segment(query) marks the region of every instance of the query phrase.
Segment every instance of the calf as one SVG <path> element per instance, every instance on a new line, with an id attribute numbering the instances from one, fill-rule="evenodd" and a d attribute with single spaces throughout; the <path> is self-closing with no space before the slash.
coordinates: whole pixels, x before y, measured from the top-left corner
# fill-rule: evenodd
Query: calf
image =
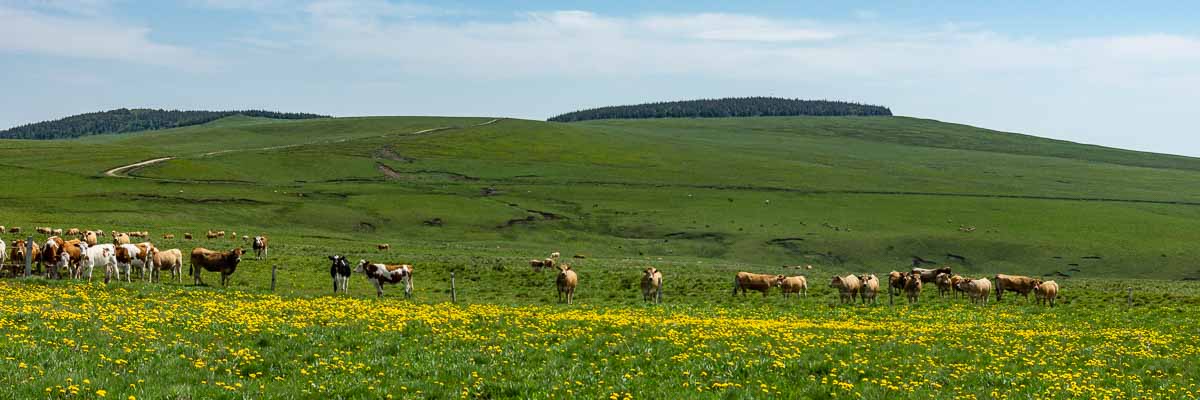
<path id="1" fill-rule="evenodd" d="M 761 292 L 763 297 L 767 297 L 770 288 L 775 284 L 776 276 L 772 275 L 751 273 L 747 272 L 738 272 L 735 277 L 733 292 L 734 296 L 740 290 L 744 297 L 748 290 L 752 290 Z"/>
<path id="2" fill-rule="evenodd" d="M 993 277 L 995 284 L 994 289 L 997 302 L 1002 300 L 1002 295 L 1004 291 L 1009 291 L 1018 293 L 1023 295 L 1028 303 L 1029 298 L 1028 296 L 1035 286 L 1042 282 L 1037 279 L 1025 276 L 998 274 Z"/>
<path id="3" fill-rule="evenodd" d="M 269 240 L 266 236 L 254 236 L 252 247 L 256 254 L 256 258 L 261 260 L 266 258 L 268 252 L 268 248 Z"/>
<path id="4" fill-rule="evenodd" d="M 559 302 L 563 302 L 565 295 L 565 300 L 568 305 L 572 303 L 575 290 L 578 284 L 578 275 L 571 269 L 570 265 L 563 264 L 558 267 L 559 272 L 556 278 L 556 285 Z"/>
<path id="5" fill-rule="evenodd" d="M 662 296 L 662 273 L 652 266 L 645 269 L 641 282 L 641 287 L 644 301 L 651 301 L 657 304 L 661 304 Z"/>
<path id="6" fill-rule="evenodd" d="M 864 275 L 860 275 L 859 278 L 862 285 L 860 292 L 860 299 L 864 304 L 869 301 L 873 304 L 877 304 L 877 295 L 879 291 L 879 281 L 874 274 L 868 274 Z"/>
<path id="7" fill-rule="evenodd" d="M 852 303 L 855 301 L 862 286 L 862 281 L 856 276 L 852 274 L 844 276 L 834 276 L 831 281 L 829 286 L 839 290 L 840 298 L 841 303 Z"/>
<path id="8" fill-rule="evenodd" d="M 333 281 L 333 290 L 335 294 L 340 290 L 344 293 L 348 293 L 348 285 L 349 279 L 352 273 L 352 270 L 347 259 L 340 255 L 332 255 L 328 257 L 331 261 L 330 274 Z"/>
<path id="9" fill-rule="evenodd" d="M 780 287 L 784 297 L 787 298 L 793 293 L 800 297 L 800 296 L 807 297 L 807 281 L 805 276 L 796 276 L 788 277 L 784 275 L 777 275 L 775 285 Z"/>
<path id="10" fill-rule="evenodd" d="M 172 249 L 161 251 L 152 247 L 150 257 L 150 263 L 152 266 L 151 270 L 153 275 L 157 275 L 159 271 L 170 271 L 172 279 L 177 280 L 177 282 L 182 283 L 182 253 L 180 249 Z M 152 275 L 151 279 L 153 282 L 154 278 Z"/>
<path id="11" fill-rule="evenodd" d="M 905 282 L 904 291 L 909 303 L 918 302 L 923 285 L 923 281 L 919 273 L 914 272 L 905 276 Z"/>
<path id="12" fill-rule="evenodd" d="M 1053 307 L 1059 290 L 1058 284 L 1054 281 L 1045 281 L 1034 287 L 1033 292 L 1034 292 L 1036 301 L 1040 304 L 1045 305 L 1047 304 L 1051 307 Z"/>
<path id="13" fill-rule="evenodd" d="M 218 237 L 218 235 L 216 232 L 212 231 L 209 231 L 206 233 L 207 239 L 214 239 Z"/>
<path id="14" fill-rule="evenodd" d="M 241 258 L 244 253 L 243 249 L 239 247 L 226 252 L 220 252 L 197 247 L 193 250 L 190 257 L 190 270 L 194 278 L 194 285 L 202 285 L 201 272 L 203 270 L 221 273 L 221 282 L 222 286 L 226 286 L 230 276 L 234 273 Z"/>
<path id="15" fill-rule="evenodd" d="M 413 290 L 412 277 L 413 266 L 407 264 L 391 265 L 372 263 L 366 260 L 360 260 L 357 271 L 363 273 L 367 280 L 374 285 L 377 290 L 377 296 L 381 298 L 383 295 L 383 284 L 395 284 L 404 283 L 405 299 L 411 299 Z"/>
<path id="16" fill-rule="evenodd" d="M 971 298 L 973 303 L 986 305 L 990 296 L 993 285 L 987 278 L 977 279 L 964 279 L 958 283 L 959 288 Z"/>

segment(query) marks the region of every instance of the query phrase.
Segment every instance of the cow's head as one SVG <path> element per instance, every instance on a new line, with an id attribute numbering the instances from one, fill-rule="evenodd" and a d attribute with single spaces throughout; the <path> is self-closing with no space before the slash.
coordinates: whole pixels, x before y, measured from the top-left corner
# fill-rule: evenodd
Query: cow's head
<path id="1" fill-rule="evenodd" d="M 652 277 L 657 271 L 657 269 L 653 267 L 648 267 L 644 269 L 644 275 L 648 277 Z"/>
<path id="2" fill-rule="evenodd" d="M 567 264 L 561 264 L 556 267 L 562 272 L 563 272 L 571 270 L 571 266 Z"/>
<path id="3" fill-rule="evenodd" d="M 234 249 L 230 252 L 230 256 L 234 258 L 236 263 L 241 261 L 242 254 L 243 255 L 244 254 L 244 250 L 240 247 Z"/>
<path id="4" fill-rule="evenodd" d="M 843 280 L 843 277 L 839 276 L 834 276 L 831 280 L 829 287 L 843 287 L 845 284 Z"/>
<path id="5" fill-rule="evenodd" d="M 344 256 L 338 255 L 332 255 L 328 257 L 332 263 L 331 268 L 338 269 L 349 269 L 349 265 L 348 261 Z"/>
<path id="6" fill-rule="evenodd" d="M 972 281 L 972 279 L 966 278 L 962 278 L 954 285 L 959 289 L 965 291 L 965 289 L 969 286 Z"/>
<path id="7" fill-rule="evenodd" d="M 780 274 L 775 277 L 774 282 L 776 286 L 782 286 L 782 285 L 785 279 L 786 281 L 787 276 L 785 275 Z"/>
<path id="8" fill-rule="evenodd" d="M 366 273 L 367 273 L 368 269 L 368 268 L 371 264 L 368 260 L 362 259 L 359 260 L 358 266 L 355 270 L 355 272 Z"/>

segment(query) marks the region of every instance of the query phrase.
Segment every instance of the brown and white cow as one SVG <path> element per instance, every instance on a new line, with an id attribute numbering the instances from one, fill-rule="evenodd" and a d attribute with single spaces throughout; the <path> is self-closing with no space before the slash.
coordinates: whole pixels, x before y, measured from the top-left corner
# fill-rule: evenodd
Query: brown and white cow
<path id="1" fill-rule="evenodd" d="M 559 272 L 556 277 L 556 287 L 558 295 L 558 301 L 561 303 L 565 299 L 566 304 L 571 304 L 573 300 L 574 294 L 578 284 L 578 276 L 576 272 L 572 270 L 570 265 L 563 264 L 558 266 Z"/>
<path id="2" fill-rule="evenodd" d="M 1035 295 L 1035 298 L 1038 304 L 1047 305 L 1053 307 L 1059 291 L 1059 286 L 1055 281 L 1051 280 L 1052 281 L 1045 281 L 1034 287 L 1033 291 Z"/>
<path id="3" fill-rule="evenodd" d="M 776 282 L 776 275 L 749 273 L 751 272 L 738 272 L 735 277 L 733 291 L 733 295 L 737 295 L 739 289 L 744 297 L 748 290 L 752 290 L 761 292 L 763 297 L 767 297 L 769 290 Z"/>
<path id="4" fill-rule="evenodd" d="M 879 281 L 875 274 L 866 274 L 858 276 L 862 285 L 860 292 L 860 298 L 863 303 L 871 302 L 873 304 L 877 304 L 877 297 L 879 290 Z"/>
<path id="5" fill-rule="evenodd" d="M 831 280 L 829 286 L 838 289 L 841 303 L 854 303 L 862 287 L 862 281 L 856 276 L 852 274 L 844 276 L 834 276 Z"/>
<path id="6" fill-rule="evenodd" d="M 650 301 L 656 304 L 661 304 L 662 298 L 662 273 L 653 267 L 647 267 L 644 272 L 641 282 L 641 287 L 644 301 Z"/>
<path id="7" fill-rule="evenodd" d="M 50 236 L 41 247 L 41 255 L 39 262 L 47 278 L 58 277 L 61 271 L 57 268 L 60 264 L 61 251 L 66 242 L 57 236 Z"/>
<path id="8" fill-rule="evenodd" d="M 215 251 L 198 247 L 193 250 L 190 257 L 190 269 L 194 279 L 194 284 L 199 285 L 203 284 L 201 277 L 201 271 L 204 270 L 221 273 L 221 282 L 222 286 L 226 286 L 230 276 L 234 273 L 241 258 L 244 253 L 243 249 L 239 247 L 226 252 Z"/>
<path id="9" fill-rule="evenodd" d="M 252 247 L 256 255 L 256 259 L 265 259 L 267 255 L 268 251 L 269 241 L 268 237 L 264 236 L 255 236 L 253 240 Z"/>
<path id="10" fill-rule="evenodd" d="M 782 293 L 785 298 L 789 298 L 791 294 L 795 294 L 799 297 L 807 297 L 807 291 L 808 287 L 806 277 L 802 276 L 793 276 L 789 277 L 784 275 L 777 275 L 775 285 L 780 287 Z"/>
<path id="11" fill-rule="evenodd" d="M 163 237 L 164 240 L 172 240 L 176 238 L 177 237 L 173 234 L 167 233 L 169 234 L 164 234 Z"/>
<path id="12" fill-rule="evenodd" d="M 391 265 L 372 263 L 366 260 L 360 260 L 357 271 L 363 273 L 367 280 L 373 284 L 377 290 L 377 297 L 383 297 L 383 284 L 395 284 L 404 283 L 405 299 L 411 299 L 413 290 L 412 277 L 413 267 L 407 264 Z"/>
<path id="13" fill-rule="evenodd" d="M 922 290 L 923 284 L 920 273 L 915 273 L 906 274 L 904 281 L 904 292 L 909 303 L 918 302 Z"/>
<path id="14" fill-rule="evenodd" d="M 1023 295 L 1028 302 L 1029 298 L 1029 293 L 1032 292 L 1034 287 L 1041 283 L 1041 280 L 1025 276 L 998 274 L 993 277 L 995 286 L 994 287 L 996 299 L 998 301 L 1002 300 L 1002 295 L 1004 291 L 1009 291 L 1018 293 Z"/>
<path id="15" fill-rule="evenodd" d="M 958 283 L 958 287 L 971 298 L 973 303 L 986 305 L 991 294 L 993 286 L 991 282 L 986 278 L 982 278 L 980 279 L 964 279 Z"/>

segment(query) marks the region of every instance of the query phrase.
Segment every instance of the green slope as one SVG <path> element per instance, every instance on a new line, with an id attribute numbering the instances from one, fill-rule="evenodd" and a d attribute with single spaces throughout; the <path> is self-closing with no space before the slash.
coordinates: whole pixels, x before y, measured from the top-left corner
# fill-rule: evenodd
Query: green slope
<path id="1" fill-rule="evenodd" d="M 885 271 L 908 266 L 912 256 L 950 263 L 967 272 L 1061 273 L 1079 277 L 1128 276 L 1167 278 L 1200 277 L 1197 219 L 1200 215 L 1200 160 L 1098 147 L 911 118 L 778 117 L 774 118 L 613 120 L 565 124 L 505 119 L 487 125 L 488 118 L 381 117 L 283 121 L 237 117 L 185 128 L 67 141 L 0 141 L 1 176 L 15 189 L 1 195 L 0 225 L 116 225 L 160 231 L 227 229 L 270 232 L 281 243 L 297 243 L 315 249 L 334 241 L 354 249 L 385 241 L 411 254 L 453 245 L 462 253 L 499 258 L 515 264 L 550 247 L 612 260 L 671 260 L 760 269 L 807 263 L 843 271 Z M 132 172 L 137 179 L 100 177 L 105 169 L 157 157 L 177 158 Z M 54 212 L 35 211 L 48 202 L 59 205 Z M 445 222 L 441 227 L 423 223 L 436 217 Z"/>

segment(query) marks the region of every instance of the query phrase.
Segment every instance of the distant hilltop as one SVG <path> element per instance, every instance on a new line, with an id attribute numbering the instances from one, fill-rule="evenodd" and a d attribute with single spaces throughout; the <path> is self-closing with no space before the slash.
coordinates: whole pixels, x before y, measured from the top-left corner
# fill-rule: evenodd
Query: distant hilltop
<path id="1" fill-rule="evenodd" d="M 547 120 L 554 122 L 571 122 L 604 119 L 694 118 L 750 117 L 771 116 L 892 116 L 891 111 L 887 107 L 840 101 L 818 100 L 807 100 L 767 97 L 742 97 L 738 98 L 704 99 L 603 107 L 577 111 L 559 115 Z"/>
<path id="2" fill-rule="evenodd" d="M 121 109 L 75 115 L 56 120 L 27 124 L 0 131 L 0 139 L 67 139 L 93 135 L 122 133 L 180 127 L 202 124 L 233 115 L 279 119 L 300 119 L 329 118 L 329 116 L 305 113 L 287 113 L 259 110 L 209 111 L 192 111 L 149 109 Z"/>

